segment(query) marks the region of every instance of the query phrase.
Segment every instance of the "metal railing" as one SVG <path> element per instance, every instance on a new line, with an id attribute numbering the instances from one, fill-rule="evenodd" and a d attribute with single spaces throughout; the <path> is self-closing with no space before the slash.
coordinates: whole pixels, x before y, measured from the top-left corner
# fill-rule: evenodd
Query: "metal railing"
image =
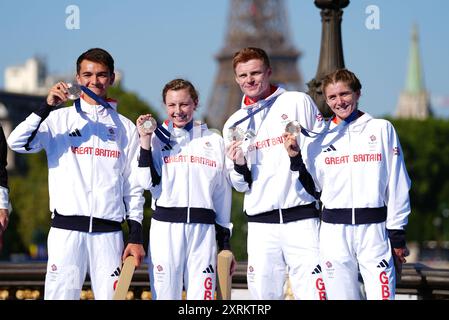
<path id="1" fill-rule="evenodd" d="M 46 263 L 0 263 L 0 299 L 4 300 L 9 299 L 42 299 L 46 269 Z M 402 273 L 402 277 L 397 283 L 397 294 L 413 295 L 418 299 L 428 300 L 435 299 L 449 299 L 449 269 L 432 268 L 420 263 L 405 264 Z M 151 299 L 151 295 L 149 287 L 148 266 L 144 263 L 135 271 L 128 295 L 127 299 Z M 246 270 L 247 266 L 246 262 L 239 262 L 233 278 L 232 289 L 247 289 Z M 80 299 L 92 299 L 93 295 L 90 289 L 90 278 L 87 276 Z"/>

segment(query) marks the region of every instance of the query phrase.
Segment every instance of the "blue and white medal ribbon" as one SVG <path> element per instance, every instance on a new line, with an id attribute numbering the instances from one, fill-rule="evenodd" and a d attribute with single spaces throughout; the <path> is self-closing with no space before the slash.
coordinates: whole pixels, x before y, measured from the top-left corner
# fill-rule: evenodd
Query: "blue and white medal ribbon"
<path id="1" fill-rule="evenodd" d="M 315 138 L 318 136 L 331 133 L 336 132 L 340 130 L 358 117 L 359 111 L 358 109 L 355 109 L 347 118 L 340 122 L 337 126 L 330 130 L 329 130 L 327 125 L 321 132 L 315 132 L 311 130 L 305 128 L 301 126 L 301 133 L 308 137 Z"/>
<path id="2" fill-rule="evenodd" d="M 106 108 L 112 108 L 110 104 L 102 98 L 86 87 L 81 85 L 80 88 L 84 93 L 85 93 L 91 98 L 97 102 L 97 104 L 101 105 Z M 80 97 L 74 101 L 75 103 L 75 107 L 78 113 L 81 113 Z"/>
<path id="3" fill-rule="evenodd" d="M 159 124 L 154 132 L 156 135 L 165 145 L 164 149 L 166 149 L 171 150 L 173 147 L 171 138 L 173 129 L 174 126 L 172 121 L 170 121 L 168 125 L 169 129 L 170 130 L 168 130 L 160 124 Z M 189 131 L 193 128 L 193 121 L 192 119 L 184 128 L 184 130 Z"/>

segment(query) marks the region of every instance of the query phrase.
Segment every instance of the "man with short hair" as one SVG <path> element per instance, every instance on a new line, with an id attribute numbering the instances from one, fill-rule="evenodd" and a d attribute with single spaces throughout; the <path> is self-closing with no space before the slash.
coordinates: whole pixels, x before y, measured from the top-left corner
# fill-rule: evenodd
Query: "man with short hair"
<path id="1" fill-rule="evenodd" d="M 318 247 L 319 214 L 314 197 L 306 191 L 299 175 L 290 170 L 290 162 L 283 145 L 283 134 L 288 124 L 297 121 L 305 128 L 312 129 L 316 124 L 319 129 L 322 117 L 312 99 L 304 93 L 286 90 L 270 83 L 271 69 L 269 59 L 265 51 L 259 48 L 248 47 L 241 50 L 234 55 L 233 64 L 236 81 L 244 94 L 241 106 L 226 122 L 223 130 L 227 151 L 227 166 L 233 187 L 240 192 L 244 192 L 244 210 L 248 220 L 248 265 L 247 274 L 249 290 L 254 299 L 282 299 L 284 295 L 284 285 L 287 271 L 295 299 L 325 299 L 325 289 L 322 283 Z M 245 140 L 239 141 L 243 136 Z"/>
<path id="2" fill-rule="evenodd" d="M 112 299 L 123 259 L 130 255 L 134 256 L 139 266 L 145 254 L 142 243 L 143 191 L 135 177 L 139 140 L 135 124 L 116 111 L 117 102 L 107 98 L 107 91 L 115 79 L 113 58 L 106 50 L 95 48 L 85 52 L 78 58 L 76 80 L 83 90 L 81 98 L 75 100 L 75 105 L 67 108 L 54 109 L 68 100 L 69 85 L 60 81 L 51 88 L 46 100 L 46 104 L 26 118 L 9 136 L 8 143 L 12 150 L 23 153 L 35 153 L 43 149 L 48 153 L 50 209 L 52 216 L 52 224 L 48 237 L 48 261 L 45 285 L 45 299 L 79 299 L 82 286 L 87 272 L 89 272 L 93 291 L 96 299 Z M 123 236 L 121 224 L 126 218 L 129 228 L 129 236 L 128 243 L 124 249 Z"/>

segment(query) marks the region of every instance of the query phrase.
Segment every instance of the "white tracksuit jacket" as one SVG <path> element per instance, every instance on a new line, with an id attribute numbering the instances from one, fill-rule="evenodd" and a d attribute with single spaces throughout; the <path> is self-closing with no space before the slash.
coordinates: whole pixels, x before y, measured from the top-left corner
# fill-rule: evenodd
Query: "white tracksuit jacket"
<path id="1" fill-rule="evenodd" d="M 50 108 L 45 106 L 35 113 L 33 113 L 14 129 L 8 138 L 8 143 L 11 149 L 20 153 L 36 153 L 45 148 L 47 155 L 49 173 L 48 180 L 51 212 L 56 211 L 63 216 L 86 216 L 121 222 L 127 217 L 141 224 L 143 217 L 143 191 L 134 176 L 133 170 L 136 166 L 139 141 L 136 127 L 130 120 L 119 114 L 115 110 L 107 109 L 102 106 L 91 106 L 81 99 L 81 108 L 84 114 L 79 114 L 74 106 L 62 108 L 49 112 Z M 116 102 L 109 102 L 112 107 L 116 108 Z"/>
<path id="2" fill-rule="evenodd" d="M 331 121 L 327 123 L 331 132 L 309 142 L 304 158 L 317 186 L 322 191 L 321 198 L 323 204 L 322 221 L 320 232 L 320 256 L 326 290 L 329 299 L 360 299 L 358 276 L 358 269 L 363 276 L 366 299 L 394 299 L 396 280 L 392 247 L 397 248 L 405 246 L 405 228 L 410 212 L 409 191 L 411 183 L 407 173 L 398 137 L 391 123 L 386 120 L 373 118 L 368 114 L 359 112 L 360 116 L 348 124 L 332 131 L 337 125 Z"/>
<path id="3" fill-rule="evenodd" d="M 252 183 L 250 187 L 242 174 L 235 171 L 233 161 L 226 157 L 226 164 L 229 171 L 232 184 L 235 189 L 240 192 L 245 192 L 244 211 L 250 216 L 277 209 L 283 209 L 311 203 L 316 200 L 305 191 L 298 179 L 298 175 L 290 171 L 290 160 L 284 147 L 282 135 L 285 131 L 285 127 L 290 121 L 298 120 L 303 127 L 311 130 L 317 121 L 317 129 L 320 130 L 322 117 L 309 96 L 300 92 L 291 92 L 279 87 L 272 95 L 261 101 L 257 102 L 256 108 L 270 100 L 276 99 L 272 106 L 254 115 L 256 136 L 248 145 L 247 163 L 252 175 Z M 235 112 L 225 123 L 223 133 L 225 144 L 229 145 L 229 127 L 247 115 L 248 106 L 244 105 L 243 98 L 241 109 Z M 248 128 L 249 119 L 238 125 L 245 133 Z"/>
<path id="4" fill-rule="evenodd" d="M 390 122 L 383 119 L 376 119 L 365 113 L 342 129 L 315 139 L 310 139 L 307 150 L 307 154 L 303 156 L 319 190 L 322 190 L 321 200 L 325 209 L 354 208 L 374 208 L 387 207 L 386 227 L 390 230 L 403 230 L 408 220 L 408 216 L 410 212 L 409 191 L 411 184 L 405 165 L 398 136 Z M 350 224 L 357 224 L 354 212 Z M 329 129 L 336 127 L 335 123 L 331 122 Z"/>
<path id="5" fill-rule="evenodd" d="M 232 228 L 230 221 L 231 197 L 231 188 L 224 162 L 224 144 L 221 136 L 207 129 L 207 125 L 194 122 L 190 129 L 168 127 L 168 121 L 163 125 L 171 133 L 170 148 L 153 133 L 151 151 L 141 149 L 139 164 L 139 179 L 143 188 L 151 190 L 153 214 L 150 231 L 149 258 L 150 282 L 154 299 L 181 299 L 184 285 L 187 300 L 210 300 L 214 298 L 216 278 L 216 239 L 220 248 L 229 249 L 229 240 Z"/>
<path id="6" fill-rule="evenodd" d="M 247 241 L 248 263 L 247 275 L 248 287 L 253 299 L 283 299 L 286 272 L 288 272 L 292 291 L 296 299 L 326 299 L 325 290 L 322 281 L 319 263 L 318 241 L 319 219 L 314 197 L 307 192 L 298 178 L 298 173 L 290 170 L 290 159 L 285 149 L 282 135 L 288 123 L 296 119 L 305 128 L 312 129 L 315 124 L 322 123 L 322 116 L 309 96 L 303 93 L 286 91 L 281 88 L 272 87 L 272 94 L 266 98 L 249 107 L 261 108 L 268 106 L 252 116 L 252 120 L 248 119 L 237 126 L 245 132 L 249 129 L 254 130 L 255 136 L 242 144 L 242 149 L 246 154 L 247 166 L 235 166 L 232 160 L 226 157 L 226 163 L 233 186 L 237 191 L 245 193 L 244 202 L 244 210 L 248 217 L 248 234 Z M 243 97 L 241 109 L 235 112 L 224 125 L 223 135 L 229 145 L 230 127 L 248 115 L 249 109 Z"/>
<path id="7" fill-rule="evenodd" d="M 231 188 L 224 165 L 224 145 L 222 136 L 208 130 L 207 124 L 195 122 L 191 130 L 187 131 L 182 128 L 173 128 L 172 136 L 173 148 L 168 150 L 162 141 L 153 133 L 151 145 L 153 164 L 160 178 L 160 183 L 154 185 L 149 167 L 139 167 L 138 179 L 143 187 L 152 193 L 152 209 L 156 210 L 156 206 L 167 208 L 200 208 L 213 210 L 216 215 L 215 220 L 220 226 L 233 230 L 230 221 L 231 197 Z M 167 128 L 167 121 L 163 126 Z M 191 222 L 189 217 L 187 222 Z"/>

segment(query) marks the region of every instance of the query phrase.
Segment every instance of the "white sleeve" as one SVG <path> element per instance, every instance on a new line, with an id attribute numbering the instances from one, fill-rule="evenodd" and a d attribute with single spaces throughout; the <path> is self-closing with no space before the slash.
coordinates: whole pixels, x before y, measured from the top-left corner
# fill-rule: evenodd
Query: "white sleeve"
<path id="1" fill-rule="evenodd" d="M 229 142 L 227 138 L 229 134 L 229 124 L 230 123 L 226 122 L 223 129 L 223 135 L 225 143 L 225 149 L 224 149 L 226 169 L 229 175 L 230 181 L 233 187 L 239 192 L 244 192 L 249 191 L 250 187 L 243 174 L 236 171 L 235 169 L 235 165 L 233 161 L 227 157 L 226 153 Z M 249 172 L 249 167 L 248 170 Z"/>
<path id="2" fill-rule="evenodd" d="M 300 123 L 304 128 L 318 132 L 322 130 L 324 124 L 323 117 L 316 105 L 310 96 L 306 94 L 302 94 L 303 98 L 302 103 L 298 105 L 300 112 L 302 112 L 302 115 L 299 120 Z"/>
<path id="3" fill-rule="evenodd" d="M 50 132 L 48 127 L 45 121 L 42 121 L 41 117 L 35 113 L 32 113 L 21 123 L 12 131 L 7 140 L 9 147 L 14 151 L 21 153 L 36 153 L 40 151 L 47 146 L 50 139 Z"/>
<path id="4" fill-rule="evenodd" d="M 212 197 L 213 202 L 216 213 L 216 223 L 223 227 L 228 229 L 232 233 L 233 224 L 230 222 L 231 218 L 232 193 L 231 184 L 229 178 L 228 173 L 224 164 L 221 169 L 221 174 L 215 187 Z M 224 144 L 221 140 L 220 146 L 223 156 L 223 161 L 225 157 L 226 157 L 224 153 Z"/>
<path id="5" fill-rule="evenodd" d="M 0 186 L 0 209 L 10 209 L 9 198 L 9 193 L 8 189 L 2 186 Z"/>
<path id="6" fill-rule="evenodd" d="M 310 138 L 306 137 L 303 141 L 303 143 L 301 146 L 301 154 L 305 165 L 307 170 L 311 176 L 315 185 L 315 189 L 318 193 L 322 191 L 322 186 L 320 182 L 320 175 L 319 168 L 317 168 L 316 163 L 317 156 L 320 151 L 319 148 L 318 138 Z"/>
<path id="7" fill-rule="evenodd" d="M 301 149 L 301 154 L 305 165 L 315 184 L 316 191 L 321 192 L 322 188 L 320 182 L 318 168 L 316 168 L 315 161 L 320 151 L 317 141 L 321 138 L 312 134 L 311 138 L 301 133 L 298 142 Z M 302 127 L 317 133 L 323 131 L 325 124 L 323 120 L 323 116 L 310 96 L 306 94 L 303 94 L 303 104 L 299 106 L 302 115 L 300 118 L 300 123 Z"/>
<path id="8" fill-rule="evenodd" d="M 408 220 L 408 216 L 411 212 L 409 196 L 409 191 L 411 186 L 411 182 L 407 172 L 399 139 L 392 125 L 388 122 L 387 130 L 388 138 L 386 149 L 387 158 L 388 178 L 388 183 L 385 196 L 387 208 L 387 220 L 386 225 L 388 230 L 403 230 L 407 224 Z"/>
<path id="9" fill-rule="evenodd" d="M 143 189 L 140 185 L 138 179 L 137 156 L 139 148 L 139 140 L 136 127 L 134 126 L 130 135 L 129 136 L 129 142 L 126 149 L 126 157 L 127 161 L 123 175 L 124 182 L 123 189 L 123 198 L 127 211 L 127 218 L 136 221 L 141 224 L 143 219 L 143 205 L 145 200 L 143 196 Z"/>

